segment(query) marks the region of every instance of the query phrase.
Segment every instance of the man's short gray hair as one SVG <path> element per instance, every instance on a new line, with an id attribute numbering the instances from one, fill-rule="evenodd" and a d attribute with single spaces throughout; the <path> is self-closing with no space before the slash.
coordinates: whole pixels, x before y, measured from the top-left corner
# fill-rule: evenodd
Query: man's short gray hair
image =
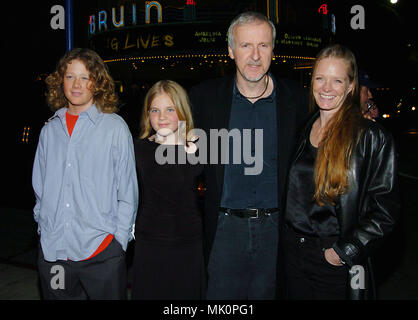
<path id="1" fill-rule="evenodd" d="M 238 16 L 233 19 L 228 29 L 228 45 L 232 48 L 230 49 L 234 49 L 234 37 L 233 33 L 234 29 L 237 25 L 241 25 L 248 24 L 255 22 L 264 22 L 268 23 L 271 28 L 273 37 L 272 41 L 272 45 L 274 49 L 276 34 L 276 30 L 274 24 L 264 15 L 260 13 L 256 12 L 245 12 L 238 15 Z"/>

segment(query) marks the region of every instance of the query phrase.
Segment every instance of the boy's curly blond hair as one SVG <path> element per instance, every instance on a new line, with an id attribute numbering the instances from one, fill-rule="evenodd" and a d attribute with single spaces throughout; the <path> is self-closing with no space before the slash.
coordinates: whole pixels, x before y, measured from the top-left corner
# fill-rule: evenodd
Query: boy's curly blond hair
<path id="1" fill-rule="evenodd" d="M 74 60 L 79 60 L 84 63 L 86 68 L 89 73 L 89 77 L 92 82 L 92 89 L 95 106 L 104 113 L 113 113 L 117 111 L 118 98 L 115 92 L 115 87 L 113 79 L 110 75 L 107 67 L 104 62 L 97 53 L 92 50 L 84 48 L 76 48 L 66 53 L 59 61 L 55 71 L 46 78 L 46 82 L 48 90 L 46 95 L 48 104 L 54 111 L 64 107 L 68 107 L 68 101 L 65 96 L 63 89 L 63 82 L 68 63 Z"/>

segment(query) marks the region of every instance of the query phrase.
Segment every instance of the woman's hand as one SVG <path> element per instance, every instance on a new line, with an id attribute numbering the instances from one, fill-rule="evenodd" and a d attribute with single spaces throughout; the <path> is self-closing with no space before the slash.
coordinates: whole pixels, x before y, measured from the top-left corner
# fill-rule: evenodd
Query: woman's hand
<path id="1" fill-rule="evenodd" d="M 327 248 L 329 249 L 325 249 L 324 254 L 326 261 L 332 265 L 337 266 L 342 266 L 343 264 L 341 262 L 340 258 L 333 248 Z"/>

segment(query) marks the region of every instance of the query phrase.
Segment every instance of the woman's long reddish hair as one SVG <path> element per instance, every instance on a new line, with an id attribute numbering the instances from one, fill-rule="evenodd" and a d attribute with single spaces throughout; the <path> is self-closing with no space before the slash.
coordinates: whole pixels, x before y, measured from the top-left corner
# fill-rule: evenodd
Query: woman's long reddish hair
<path id="1" fill-rule="evenodd" d="M 354 149 L 358 142 L 363 120 L 359 100 L 359 88 L 357 76 L 357 64 L 354 54 L 346 47 L 339 45 L 332 45 L 321 50 L 317 57 L 313 68 L 310 93 L 310 103 L 311 111 L 318 109 L 313 93 L 313 82 L 318 64 L 321 60 L 328 58 L 335 58 L 342 59 L 347 66 L 347 73 L 352 89 L 347 95 L 340 108 L 328 122 L 326 126 L 324 135 L 318 146 L 318 151 L 314 169 L 315 189 L 314 200 L 320 205 L 327 203 L 334 205 L 335 201 L 338 196 L 347 192 L 349 188 L 349 181 L 348 176 L 351 158 Z"/>

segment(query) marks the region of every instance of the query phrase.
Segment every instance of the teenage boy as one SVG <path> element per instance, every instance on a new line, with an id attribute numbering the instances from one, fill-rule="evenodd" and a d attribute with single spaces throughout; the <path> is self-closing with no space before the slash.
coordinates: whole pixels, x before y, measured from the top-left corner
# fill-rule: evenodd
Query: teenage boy
<path id="1" fill-rule="evenodd" d="M 58 63 L 56 71 L 45 80 L 48 87 L 47 102 L 56 113 L 45 125 L 41 132 L 34 162 L 32 181 L 37 203 L 34 208 L 34 218 L 37 223 L 40 240 L 38 263 L 42 293 L 44 299 L 124 299 L 126 295 L 126 273 L 125 253 L 128 243 L 132 238 L 132 232 L 138 204 L 138 190 L 132 137 L 126 124 L 122 118 L 115 114 L 117 101 L 113 81 L 103 61 L 94 51 L 87 49 L 74 49 L 66 54 Z"/>

